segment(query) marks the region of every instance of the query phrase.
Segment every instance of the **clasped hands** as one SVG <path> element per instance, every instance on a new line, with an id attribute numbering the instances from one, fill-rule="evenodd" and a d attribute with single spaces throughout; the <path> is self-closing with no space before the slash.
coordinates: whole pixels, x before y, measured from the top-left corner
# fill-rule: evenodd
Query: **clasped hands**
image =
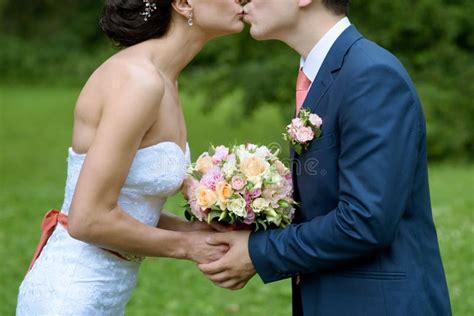
<path id="1" fill-rule="evenodd" d="M 217 247 L 228 246 L 227 251 L 221 257 L 214 261 L 205 263 L 198 263 L 199 270 L 211 281 L 219 287 L 234 290 L 238 290 L 243 288 L 247 283 L 256 273 L 254 266 L 250 258 L 248 247 L 248 242 L 250 233 L 247 229 L 242 231 L 230 231 L 211 233 L 207 236 L 205 241 L 207 245 Z"/>

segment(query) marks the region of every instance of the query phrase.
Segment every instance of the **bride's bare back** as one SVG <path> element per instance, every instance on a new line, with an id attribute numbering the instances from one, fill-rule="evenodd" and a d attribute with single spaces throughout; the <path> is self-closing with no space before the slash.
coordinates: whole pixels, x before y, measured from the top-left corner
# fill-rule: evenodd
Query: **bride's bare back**
<path id="1" fill-rule="evenodd" d="M 150 127 L 145 133 L 140 141 L 139 148 L 146 147 L 164 141 L 171 141 L 177 143 L 184 151 L 186 140 L 186 130 L 184 118 L 178 95 L 177 85 L 164 77 L 149 60 L 142 58 L 144 54 L 142 47 L 136 46 L 125 50 L 113 56 L 97 69 L 92 75 L 84 87 L 77 101 L 74 116 L 74 124 L 72 142 L 72 146 L 76 152 L 86 153 L 93 143 L 105 111 L 117 117 L 123 112 L 131 111 L 138 112 L 147 107 L 154 113 L 153 117 L 147 117 L 147 121 L 152 119 Z M 154 98 L 154 103 L 149 105 L 139 104 L 140 100 L 152 101 Z M 157 101 L 159 93 L 163 96 Z"/>

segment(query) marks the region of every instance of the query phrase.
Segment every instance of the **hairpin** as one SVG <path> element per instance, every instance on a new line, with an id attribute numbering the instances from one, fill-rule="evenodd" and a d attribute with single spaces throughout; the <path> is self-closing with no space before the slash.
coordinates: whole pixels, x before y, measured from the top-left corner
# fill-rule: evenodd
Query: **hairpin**
<path id="1" fill-rule="evenodd" d="M 140 15 L 144 16 L 144 21 L 148 21 L 148 18 L 150 18 L 152 14 L 157 8 L 156 3 L 150 3 L 150 1 L 148 0 L 143 0 L 144 5 L 145 3 L 145 8 L 143 12 L 140 12 Z"/>

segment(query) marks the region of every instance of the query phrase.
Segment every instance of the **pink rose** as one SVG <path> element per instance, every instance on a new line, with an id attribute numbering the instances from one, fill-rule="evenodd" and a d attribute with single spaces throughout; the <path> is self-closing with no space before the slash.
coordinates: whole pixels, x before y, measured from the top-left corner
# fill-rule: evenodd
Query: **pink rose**
<path id="1" fill-rule="evenodd" d="M 294 118 L 293 120 L 292 118 L 291 124 L 294 128 L 298 129 L 299 128 L 304 127 L 303 121 L 299 118 Z"/>
<path id="2" fill-rule="evenodd" d="M 233 176 L 231 180 L 231 185 L 234 190 L 239 191 L 243 189 L 246 184 L 245 180 L 240 176 Z"/>
<path id="3" fill-rule="evenodd" d="M 318 115 L 314 114 L 310 114 L 309 119 L 310 123 L 315 127 L 319 129 L 323 123 L 321 118 Z"/>
<path id="4" fill-rule="evenodd" d="M 250 197 L 253 199 L 260 197 L 262 193 L 262 190 L 259 188 L 255 189 L 253 189 L 253 190 L 248 193 L 250 193 Z"/>
<path id="5" fill-rule="evenodd" d="M 244 223 L 248 225 L 252 224 L 255 220 L 256 216 L 255 217 L 255 213 L 252 208 L 247 208 L 247 216 L 244 220 Z"/>
<path id="6" fill-rule="evenodd" d="M 248 191 L 244 193 L 244 198 L 246 202 L 247 208 L 251 207 L 252 199 L 251 195 Z"/>
<path id="7" fill-rule="evenodd" d="M 200 183 L 206 187 L 212 190 L 215 190 L 216 188 L 217 183 L 224 180 L 223 174 L 222 173 L 219 167 L 213 167 L 202 177 Z"/>
<path id="8" fill-rule="evenodd" d="M 198 187 L 199 183 L 197 180 L 192 177 L 188 175 L 189 176 L 186 176 L 183 182 L 182 192 L 184 196 L 187 200 L 191 199 L 195 192 Z"/>
<path id="9" fill-rule="evenodd" d="M 229 153 L 229 149 L 227 147 L 223 146 L 219 146 L 215 148 L 215 153 L 212 157 L 213 162 L 216 164 L 226 159 Z"/>
<path id="10" fill-rule="evenodd" d="M 197 200 L 196 198 L 193 198 L 189 200 L 189 204 L 192 212 L 194 216 L 195 215 L 197 219 L 201 221 L 207 218 L 207 212 L 206 210 L 202 210 L 202 208 L 198 205 Z"/>
<path id="11" fill-rule="evenodd" d="M 295 127 L 291 124 L 287 126 L 287 132 L 292 139 L 296 139 L 296 131 Z"/>
<path id="12" fill-rule="evenodd" d="M 300 127 L 296 132 L 296 140 L 301 143 L 305 143 L 311 141 L 314 137 L 314 133 L 311 128 L 307 127 Z"/>
<path id="13" fill-rule="evenodd" d="M 293 192 L 293 184 L 291 178 L 288 180 L 289 179 L 284 179 L 282 182 L 282 194 L 285 196 L 291 196 Z"/>

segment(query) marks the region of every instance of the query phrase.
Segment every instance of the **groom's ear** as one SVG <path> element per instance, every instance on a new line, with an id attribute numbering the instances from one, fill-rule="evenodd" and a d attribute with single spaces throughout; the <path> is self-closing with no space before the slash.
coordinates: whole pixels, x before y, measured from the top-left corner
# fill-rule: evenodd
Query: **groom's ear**
<path id="1" fill-rule="evenodd" d="M 298 0 L 298 6 L 301 7 L 306 7 L 310 5 L 313 1 L 314 0 Z"/>
<path id="2" fill-rule="evenodd" d="M 193 9 L 191 5 L 189 0 L 176 0 L 172 2 L 172 6 L 175 11 L 179 14 L 187 18 L 188 18 Z"/>

